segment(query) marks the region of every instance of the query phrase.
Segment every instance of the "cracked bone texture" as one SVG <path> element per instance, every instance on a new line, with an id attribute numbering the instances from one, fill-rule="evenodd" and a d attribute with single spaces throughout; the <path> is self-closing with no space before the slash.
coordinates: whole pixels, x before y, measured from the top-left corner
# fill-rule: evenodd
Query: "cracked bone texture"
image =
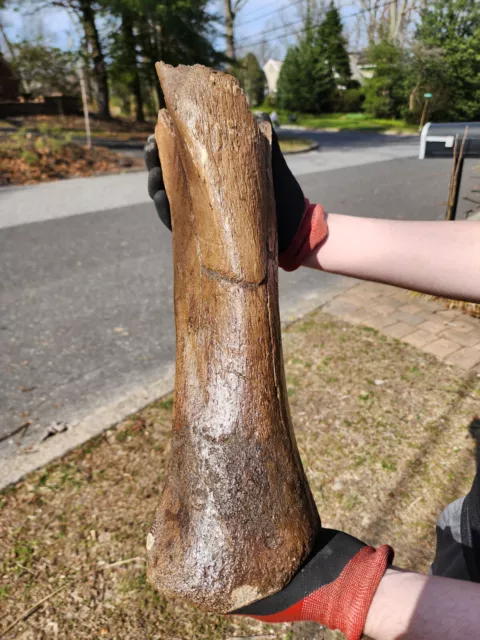
<path id="1" fill-rule="evenodd" d="M 271 170 L 271 131 L 269 123 L 256 124 L 236 79 L 200 66 L 175 68 L 157 62 L 157 70 L 168 108 L 159 112 L 156 135 L 172 215 L 176 336 L 176 372 L 171 455 L 167 477 L 147 545 L 149 579 L 164 596 L 176 597 L 207 610 L 224 613 L 270 595 L 286 585 L 310 552 L 321 523 L 298 454 L 289 412 L 283 366 L 278 301 L 278 278 L 275 209 Z"/>

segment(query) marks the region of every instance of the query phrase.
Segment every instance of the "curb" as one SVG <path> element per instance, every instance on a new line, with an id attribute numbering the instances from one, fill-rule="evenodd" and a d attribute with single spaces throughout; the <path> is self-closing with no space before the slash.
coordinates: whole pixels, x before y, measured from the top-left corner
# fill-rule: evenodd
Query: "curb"
<path id="1" fill-rule="evenodd" d="M 353 129 L 337 127 L 329 127 L 315 128 L 298 125 L 281 125 L 280 129 L 295 131 L 295 130 L 302 131 L 306 131 L 330 133 L 344 133 L 373 134 L 400 137 L 419 137 L 420 133 L 413 131 L 412 132 L 406 131 L 383 130 L 374 128 L 370 129 Z"/>
<path id="2" fill-rule="evenodd" d="M 313 142 L 310 146 L 305 149 L 289 151 L 282 152 L 283 156 L 290 155 L 295 155 L 299 154 L 306 153 L 316 150 L 320 147 L 320 143 Z"/>
<path id="3" fill-rule="evenodd" d="M 14 184 L 0 185 L 0 194 L 8 190 L 23 189 L 43 185 L 57 183 L 64 183 L 76 179 L 85 179 L 103 177 L 117 175 L 123 175 L 133 173 L 144 172 L 146 171 L 145 167 L 129 167 L 121 168 L 121 170 L 113 172 L 96 172 L 86 176 L 69 176 L 65 178 L 58 178 L 26 184 Z"/>
<path id="4" fill-rule="evenodd" d="M 92 136 L 92 146 L 98 146 L 116 150 L 143 150 L 145 145 L 146 139 L 145 141 L 137 140 L 117 140 L 114 138 L 104 138 Z M 86 144 L 86 137 L 72 137 L 72 142 L 79 144 Z"/>
<path id="5" fill-rule="evenodd" d="M 174 381 L 174 363 L 170 363 L 164 376 L 145 388 L 136 389 L 107 406 L 96 410 L 88 416 L 70 425 L 68 429 L 44 440 L 39 441 L 19 451 L 15 455 L 2 460 L 0 466 L 0 489 L 16 483 L 29 473 L 61 457 L 70 451 L 114 426 L 129 416 L 144 408 L 152 402 L 172 393 Z M 14 444 L 15 437 L 13 434 L 9 440 Z"/>

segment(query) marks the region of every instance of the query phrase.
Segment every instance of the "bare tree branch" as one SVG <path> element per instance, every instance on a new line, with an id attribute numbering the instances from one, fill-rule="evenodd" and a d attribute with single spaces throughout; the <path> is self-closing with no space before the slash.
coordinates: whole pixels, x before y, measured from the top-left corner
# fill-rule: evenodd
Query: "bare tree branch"
<path id="1" fill-rule="evenodd" d="M 16 57 L 14 48 L 12 44 L 7 36 L 2 23 L 0 21 L 0 34 L 3 38 L 4 40 L 12 60 L 15 60 Z"/>
<path id="2" fill-rule="evenodd" d="M 235 0 L 233 6 L 233 10 L 236 18 L 236 14 L 247 4 L 248 0 Z"/>

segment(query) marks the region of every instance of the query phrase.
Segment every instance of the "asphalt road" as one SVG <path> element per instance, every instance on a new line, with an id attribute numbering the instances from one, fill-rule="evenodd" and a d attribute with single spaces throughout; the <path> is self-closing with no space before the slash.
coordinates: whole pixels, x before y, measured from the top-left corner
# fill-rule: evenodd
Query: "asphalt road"
<path id="1" fill-rule="evenodd" d="M 174 335 L 172 297 L 173 284 L 169 233 L 162 228 L 142 190 L 139 203 L 119 206 L 112 190 L 95 203 L 95 190 L 103 179 L 76 181 L 54 187 L 79 193 L 74 205 L 65 199 L 66 215 L 57 204 L 54 211 L 44 215 L 46 186 L 0 192 L 0 465 L 20 456 L 26 469 L 25 457 L 47 445 L 41 443 L 51 423 L 68 424 L 71 433 L 104 406 L 117 406 L 117 411 L 101 418 L 84 436 L 92 435 L 104 420 L 110 421 L 150 400 L 149 390 L 162 378 L 171 384 L 174 355 Z M 309 200 L 321 202 L 327 210 L 361 216 L 430 220 L 443 218 L 451 163 L 445 161 L 420 162 L 415 158 L 418 142 L 377 136 L 361 139 L 361 145 L 354 136 L 330 134 L 323 138 L 322 150 L 308 155 L 292 156 L 289 160 Z M 305 270 L 280 276 L 282 318 L 286 320 L 327 299 L 352 283 L 347 278 Z M 145 183 L 145 173 L 119 177 L 127 194 Z M 20 202 L 30 209 L 24 216 L 14 217 Z M 342 155 L 344 167 L 331 169 L 339 164 Z M 88 205 L 82 205 L 82 197 L 89 198 Z M 70 442 L 79 442 L 79 433 Z"/>

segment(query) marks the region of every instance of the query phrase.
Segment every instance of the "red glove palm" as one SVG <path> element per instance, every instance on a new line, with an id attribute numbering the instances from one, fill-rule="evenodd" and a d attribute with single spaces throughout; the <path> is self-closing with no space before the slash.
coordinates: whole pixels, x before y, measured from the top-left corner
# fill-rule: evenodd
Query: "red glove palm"
<path id="1" fill-rule="evenodd" d="M 340 629 L 349 640 L 359 640 L 362 634 L 368 612 L 375 593 L 388 565 L 393 561 L 393 550 L 387 545 L 382 546 L 377 550 L 344 533 L 323 528 L 313 552 L 302 568 L 283 591 L 231 613 L 252 617 L 268 623 L 300 621 L 304 620 L 315 621 L 332 629 Z"/>

